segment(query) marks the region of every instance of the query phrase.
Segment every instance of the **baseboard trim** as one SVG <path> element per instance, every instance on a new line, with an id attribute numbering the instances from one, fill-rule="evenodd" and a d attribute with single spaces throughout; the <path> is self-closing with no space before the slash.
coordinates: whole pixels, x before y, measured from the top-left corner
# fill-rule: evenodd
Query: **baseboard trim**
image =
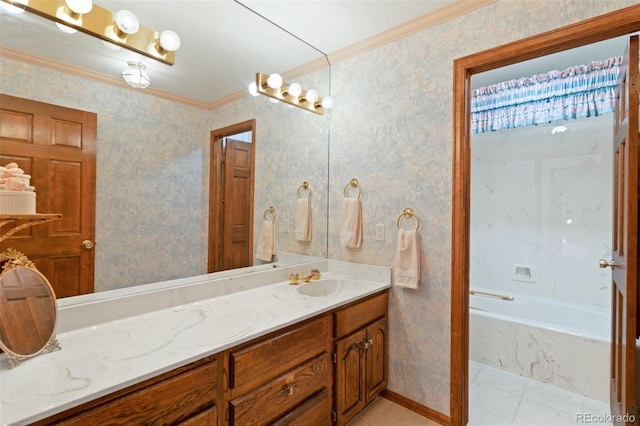
<path id="1" fill-rule="evenodd" d="M 451 419 L 450 417 L 414 401 L 390 390 L 386 389 L 381 393 L 381 396 L 408 409 L 432 420 L 444 426 L 451 426 Z"/>

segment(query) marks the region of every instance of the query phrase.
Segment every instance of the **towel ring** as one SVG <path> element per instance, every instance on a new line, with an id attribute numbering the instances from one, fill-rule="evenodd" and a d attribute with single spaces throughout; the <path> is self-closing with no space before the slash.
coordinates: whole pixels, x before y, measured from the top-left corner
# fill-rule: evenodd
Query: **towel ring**
<path id="1" fill-rule="evenodd" d="M 357 179 L 353 178 L 344 188 L 343 193 L 346 198 L 347 196 L 347 191 L 350 187 L 357 188 L 359 191 L 358 195 L 358 199 L 361 197 L 363 192 L 361 187 L 360 187 L 358 182 Z"/>
<path id="2" fill-rule="evenodd" d="M 300 198 L 300 195 L 302 191 L 307 190 L 308 192 L 308 198 L 311 198 L 312 192 L 312 191 L 308 182 L 306 181 L 304 181 L 300 186 L 297 191 L 297 197 Z"/>
<path id="3" fill-rule="evenodd" d="M 266 209 L 263 215 L 263 219 L 268 220 L 268 214 L 271 214 L 272 218 L 271 222 L 275 222 L 276 212 L 275 208 L 272 206 L 271 206 L 267 209 Z"/>
<path id="4" fill-rule="evenodd" d="M 402 218 L 415 218 L 417 223 L 416 228 L 416 232 L 419 228 L 421 223 L 421 221 L 418 215 L 414 213 L 414 212 L 411 208 L 407 207 L 403 211 L 399 216 L 397 220 L 397 225 L 398 229 L 401 229 L 401 222 Z"/>

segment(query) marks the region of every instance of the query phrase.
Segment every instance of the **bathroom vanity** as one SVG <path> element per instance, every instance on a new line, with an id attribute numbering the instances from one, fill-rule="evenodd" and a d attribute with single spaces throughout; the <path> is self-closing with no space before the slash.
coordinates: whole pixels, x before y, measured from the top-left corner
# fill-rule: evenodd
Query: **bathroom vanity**
<path id="1" fill-rule="evenodd" d="M 387 386 L 387 312 L 390 269 L 324 260 L 305 265 L 213 280 L 203 277 L 149 287 L 147 291 L 110 295 L 91 294 L 68 306 L 61 306 L 58 339 L 62 350 L 33 358 L 11 369 L 3 358 L 0 362 L 2 424 L 87 424 L 146 424 L 163 423 L 195 425 L 295 424 L 318 425 L 344 424 Z M 289 285 L 288 274 L 315 266 L 323 272 L 320 280 L 298 285 Z"/>

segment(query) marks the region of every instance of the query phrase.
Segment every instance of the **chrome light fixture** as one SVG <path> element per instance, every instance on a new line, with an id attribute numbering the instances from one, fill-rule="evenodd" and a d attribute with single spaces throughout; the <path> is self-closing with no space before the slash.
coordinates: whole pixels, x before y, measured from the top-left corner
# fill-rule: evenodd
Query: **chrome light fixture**
<path id="1" fill-rule="evenodd" d="M 126 83 L 135 88 L 147 88 L 150 84 L 150 79 L 148 75 L 145 70 L 146 66 L 142 63 L 133 61 L 129 61 L 126 69 L 122 71 L 122 76 Z"/>
<path id="2" fill-rule="evenodd" d="M 254 96 L 261 94 L 269 97 L 274 102 L 280 101 L 320 115 L 324 114 L 324 110 L 332 107 L 332 102 L 330 97 L 321 98 L 315 90 L 311 89 L 304 91 L 301 85 L 295 82 L 290 84 L 283 81 L 282 77 L 277 74 L 268 75 L 258 72 L 256 75 L 256 81 L 249 84 L 249 92 Z"/>
<path id="3" fill-rule="evenodd" d="M 11 5 L 55 22 L 66 32 L 80 31 L 102 40 L 130 50 L 168 65 L 173 65 L 175 61 L 175 51 L 180 47 L 180 39 L 174 31 L 168 31 L 159 32 L 139 24 L 138 18 L 131 12 L 126 10 L 113 12 L 98 5 L 89 0 L 0 0 L 4 4 Z"/>

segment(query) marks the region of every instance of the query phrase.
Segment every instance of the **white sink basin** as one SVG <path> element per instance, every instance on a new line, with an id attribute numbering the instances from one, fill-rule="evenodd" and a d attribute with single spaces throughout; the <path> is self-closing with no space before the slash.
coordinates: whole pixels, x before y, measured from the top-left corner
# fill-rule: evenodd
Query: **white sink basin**
<path id="1" fill-rule="evenodd" d="M 343 279 L 322 279 L 317 281 L 311 280 L 310 282 L 302 284 L 297 288 L 297 292 L 303 295 L 315 297 L 324 297 L 336 294 L 340 292 L 345 284 Z"/>

